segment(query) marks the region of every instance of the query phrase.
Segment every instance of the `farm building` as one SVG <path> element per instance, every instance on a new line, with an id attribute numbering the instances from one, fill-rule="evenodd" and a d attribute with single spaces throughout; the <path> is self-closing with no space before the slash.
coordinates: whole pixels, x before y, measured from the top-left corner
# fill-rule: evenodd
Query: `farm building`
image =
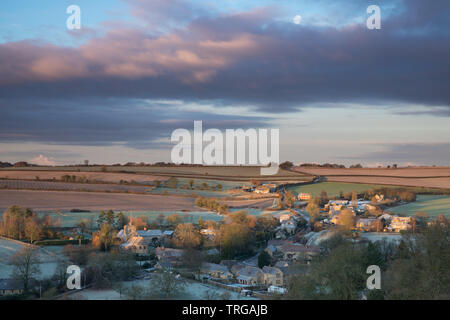
<path id="1" fill-rule="evenodd" d="M 310 200 L 312 196 L 311 195 L 310 193 L 299 193 L 298 196 L 298 200 L 305 201 L 306 201 Z"/>

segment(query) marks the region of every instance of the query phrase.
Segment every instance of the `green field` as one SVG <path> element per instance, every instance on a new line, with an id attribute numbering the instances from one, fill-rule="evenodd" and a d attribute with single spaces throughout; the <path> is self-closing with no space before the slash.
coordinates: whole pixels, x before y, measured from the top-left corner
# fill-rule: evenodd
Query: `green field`
<path id="1" fill-rule="evenodd" d="M 311 184 L 293 187 L 289 187 L 288 190 L 292 191 L 296 194 L 301 193 L 309 193 L 313 195 L 320 195 L 323 189 L 327 192 L 328 196 L 338 196 L 340 191 L 343 191 L 344 194 L 348 192 L 356 191 L 357 192 L 362 192 L 367 190 L 385 187 L 389 186 L 381 185 L 364 184 L 354 183 L 330 182 L 321 182 L 319 183 Z M 388 187 L 393 187 L 392 185 Z"/>
<path id="2" fill-rule="evenodd" d="M 159 214 L 166 216 L 173 214 L 177 214 L 183 217 L 183 222 L 187 223 L 191 222 L 196 223 L 201 216 L 203 220 L 212 220 L 219 221 L 223 219 L 223 217 L 218 215 L 215 213 L 206 211 L 192 212 L 170 211 L 171 212 L 151 211 L 121 211 L 128 217 L 132 216 L 133 217 L 146 216 L 149 222 L 156 220 Z M 49 214 L 52 218 L 54 223 L 58 217 L 61 219 L 61 227 L 74 227 L 83 219 L 93 219 L 95 226 L 100 212 L 99 211 L 87 212 L 66 212 L 44 211 L 36 212 L 40 215 Z M 115 213 L 120 212 L 116 210 Z"/>
<path id="3" fill-rule="evenodd" d="M 150 191 L 151 194 L 160 194 L 164 193 L 171 194 L 178 194 L 189 196 L 193 195 L 195 197 L 199 196 L 204 197 L 230 197 L 231 195 L 228 191 L 232 189 L 240 188 L 249 183 L 234 181 L 227 181 L 204 179 L 192 179 L 194 182 L 193 189 L 184 189 L 183 187 L 189 184 L 190 178 L 177 178 L 178 181 L 177 188 L 170 188 L 162 186 L 151 190 Z M 208 188 L 219 185 L 223 186 L 221 190 L 211 190 Z M 195 188 L 201 187 L 204 182 L 208 186 L 206 190 L 201 190 Z"/>
<path id="4" fill-rule="evenodd" d="M 427 213 L 431 217 L 436 217 L 441 214 L 446 216 L 450 216 L 450 196 L 428 195 L 418 195 L 416 201 L 414 202 L 399 206 L 396 207 L 389 210 L 394 214 L 404 215 L 408 216 L 412 216 L 419 212 L 423 212 Z"/>

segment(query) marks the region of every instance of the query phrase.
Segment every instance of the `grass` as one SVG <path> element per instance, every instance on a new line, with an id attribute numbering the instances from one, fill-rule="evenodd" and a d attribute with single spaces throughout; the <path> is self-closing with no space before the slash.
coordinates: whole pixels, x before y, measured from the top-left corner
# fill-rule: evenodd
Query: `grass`
<path id="1" fill-rule="evenodd" d="M 429 217 L 436 217 L 441 214 L 445 216 L 450 216 L 450 196 L 428 195 L 418 195 L 416 201 L 411 203 L 395 207 L 389 210 L 390 211 L 395 214 L 403 215 L 408 216 L 412 216 L 419 212 L 423 212 L 427 213 Z"/>
<path id="2" fill-rule="evenodd" d="M 149 222 L 156 220 L 159 214 L 163 214 L 165 216 L 172 214 L 178 214 L 182 217 L 184 222 L 197 222 L 200 217 L 204 220 L 212 220 L 219 221 L 223 219 L 223 217 L 211 212 L 206 211 L 194 212 L 190 212 L 172 211 L 168 212 L 154 211 L 121 211 L 127 216 L 134 216 L 132 217 L 146 216 Z M 61 218 L 61 227 L 74 227 L 79 223 L 81 219 L 88 219 L 92 218 L 94 222 L 94 226 L 97 227 L 96 221 L 99 215 L 100 211 L 86 212 L 77 212 L 79 213 L 67 212 L 41 211 L 43 212 L 36 212 L 41 215 L 47 214 L 51 216 L 54 222 L 57 218 Z M 115 212 L 119 212 L 117 209 Z"/>
<path id="3" fill-rule="evenodd" d="M 327 192 L 328 196 L 338 196 L 340 191 L 343 191 L 344 194 L 351 191 L 362 192 L 367 190 L 374 189 L 384 187 L 394 187 L 392 186 L 368 184 L 350 183 L 332 182 L 321 182 L 319 183 L 290 187 L 287 189 L 297 194 L 300 193 L 309 193 L 313 195 L 320 195 L 323 189 Z"/>

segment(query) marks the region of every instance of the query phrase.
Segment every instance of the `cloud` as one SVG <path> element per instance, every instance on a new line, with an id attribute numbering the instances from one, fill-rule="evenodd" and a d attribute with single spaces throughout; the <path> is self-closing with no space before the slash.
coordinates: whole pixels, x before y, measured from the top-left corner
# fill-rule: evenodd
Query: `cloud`
<path id="1" fill-rule="evenodd" d="M 348 159 L 354 159 L 360 161 L 367 161 L 372 162 L 381 161 L 388 163 L 410 164 L 412 163 L 426 165 L 448 165 L 448 160 L 450 157 L 450 143 L 391 143 L 393 144 L 374 145 L 374 149 L 379 149 L 376 151 L 370 152 L 353 156 L 354 157 L 345 157 Z"/>
<path id="2" fill-rule="evenodd" d="M 29 161 L 32 165 L 33 164 L 44 166 L 52 166 L 56 165 L 56 162 L 41 154 L 37 157 L 33 158 Z"/>
<path id="3" fill-rule="evenodd" d="M 450 117 L 450 108 L 446 107 L 430 107 L 425 110 L 415 110 L 399 111 L 393 112 L 394 114 L 403 115 L 423 116 L 424 115 L 439 117 Z"/>
<path id="4" fill-rule="evenodd" d="M 384 20 L 382 30 L 368 30 L 364 24 L 351 24 L 338 28 L 329 27 L 299 26 L 274 20 L 270 10 L 263 8 L 228 14 L 195 16 L 185 26 L 155 35 L 144 28 L 113 27 L 104 36 L 94 38 L 77 47 L 61 47 L 35 41 L 25 41 L 0 44 L 1 73 L 0 94 L 4 98 L 22 96 L 25 89 L 27 97 L 61 97 L 82 96 L 160 99 L 179 99 L 185 101 L 221 100 L 222 105 L 252 105 L 266 112 L 290 112 L 308 103 L 365 102 L 389 103 L 394 102 L 418 103 L 450 107 L 450 74 L 441 71 L 450 69 L 450 44 L 443 35 L 450 25 L 439 12 L 450 10 L 450 2 L 441 2 L 442 7 L 434 9 L 427 7 L 426 16 L 438 19 L 430 23 L 414 13 L 424 6 L 419 1 L 405 2 L 405 10 Z M 146 13 L 151 1 L 131 1 L 134 9 L 138 6 L 142 15 Z M 407 32 L 413 21 L 420 32 Z M 166 6 L 161 0 L 153 5 Z"/>
<path id="5" fill-rule="evenodd" d="M 168 144 L 160 141 L 169 141 L 172 131 L 178 128 L 192 129 L 194 120 L 203 120 L 205 128 L 211 127 L 220 129 L 233 128 L 266 127 L 270 119 L 259 116 L 249 116 L 226 114 L 216 114 L 212 112 L 203 112 L 201 105 L 193 104 L 189 111 L 183 112 L 177 101 L 170 102 L 153 101 L 138 99 L 96 99 L 75 98 L 67 100 L 49 99 L 42 99 L 38 101 L 20 99 L 16 100 L 10 100 L 8 104 L 3 106 L 0 121 L 0 141 L 9 142 L 18 142 L 22 141 L 41 142 L 56 144 L 98 146 L 103 146 L 119 144 L 140 149 L 145 148 L 162 148 Z"/>
<path id="6" fill-rule="evenodd" d="M 427 114 L 446 115 L 450 109 L 450 73 L 450 44 L 448 40 L 450 21 L 444 17 L 450 9 L 450 1 L 439 1 L 439 6 L 431 5 L 425 6 L 422 1 L 403 1 L 390 17 L 383 18 L 381 30 L 367 30 L 364 24 L 351 23 L 337 27 L 322 27 L 303 23 L 299 25 L 277 19 L 278 12 L 272 8 L 259 8 L 233 13 L 212 13 L 204 8 L 182 0 L 162 1 L 127 0 L 132 13 L 140 22 L 133 25 L 110 22 L 105 32 L 87 32 L 88 39 L 78 46 L 68 47 L 43 42 L 38 39 L 0 44 L 0 110 L 0 141 L 9 142 L 29 141 L 56 144 L 105 146 L 120 145 L 136 148 L 164 147 L 163 139 L 169 137 L 172 130 L 181 127 L 192 127 L 192 120 L 204 120 L 206 126 L 212 124 L 216 127 L 265 127 L 281 113 L 297 111 L 306 106 L 349 105 L 369 103 L 373 106 L 400 105 L 405 109 L 395 111 L 414 114 L 409 105 L 424 104 Z M 227 110 L 243 106 L 257 112 L 271 113 L 271 117 L 247 116 L 239 114 L 227 114 Z M 182 105 L 209 105 L 209 111 L 193 111 Z M 167 17 L 172 17 L 158 29 L 151 25 L 155 21 L 163 21 Z M 181 104 L 160 104 L 162 100 L 181 101 Z"/>

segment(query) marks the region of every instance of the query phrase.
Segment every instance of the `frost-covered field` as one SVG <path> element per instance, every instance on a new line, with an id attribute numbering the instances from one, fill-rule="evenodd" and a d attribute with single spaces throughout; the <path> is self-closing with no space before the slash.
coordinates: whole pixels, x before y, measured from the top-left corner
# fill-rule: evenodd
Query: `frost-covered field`
<path id="1" fill-rule="evenodd" d="M 383 233 L 371 232 L 367 232 L 362 234 L 361 233 L 361 237 L 367 239 L 372 242 L 386 240 L 389 242 L 398 242 L 402 239 L 402 235 L 398 233 Z"/>
<path id="2" fill-rule="evenodd" d="M 208 298 L 211 299 L 221 299 L 220 296 L 226 292 L 230 294 L 230 299 L 239 300 L 237 299 L 248 300 L 256 300 L 256 298 L 242 296 L 235 292 L 227 290 L 210 285 L 188 280 L 186 280 L 186 285 L 183 293 L 176 297 L 174 299 L 187 300 L 204 300 Z M 114 300 L 127 299 L 123 294 L 122 296 L 116 291 L 111 289 L 103 290 L 87 289 L 68 296 L 69 299 L 92 300 Z M 123 283 L 125 287 L 140 286 L 146 289 L 150 287 L 150 280 L 136 280 Z"/>
<path id="3" fill-rule="evenodd" d="M 21 244 L 16 241 L 0 238 L 0 278 L 10 278 L 14 267 L 9 264 L 10 258 L 26 244 Z M 40 275 L 37 277 L 40 279 L 46 278 L 52 276 L 56 270 L 57 262 L 60 257 L 58 253 L 49 251 L 45 249 L 40 249 L 40 254 L 39 258 L 41 262 L 39 265 L 40 271 Z"/>
<path id="4" fill-rule="evenodd" d="M 445 216 L 450 216 L 450 196 L 430 195 L 418 195 L 416 201 L 403 205 L 398 206 L 393 208 L 389 210 L 394 214 L 406 215 L 407 216 L 412 216 L 419 212 L 426 212 L 429 216 L 434 218 L 441 214 Z"/>

